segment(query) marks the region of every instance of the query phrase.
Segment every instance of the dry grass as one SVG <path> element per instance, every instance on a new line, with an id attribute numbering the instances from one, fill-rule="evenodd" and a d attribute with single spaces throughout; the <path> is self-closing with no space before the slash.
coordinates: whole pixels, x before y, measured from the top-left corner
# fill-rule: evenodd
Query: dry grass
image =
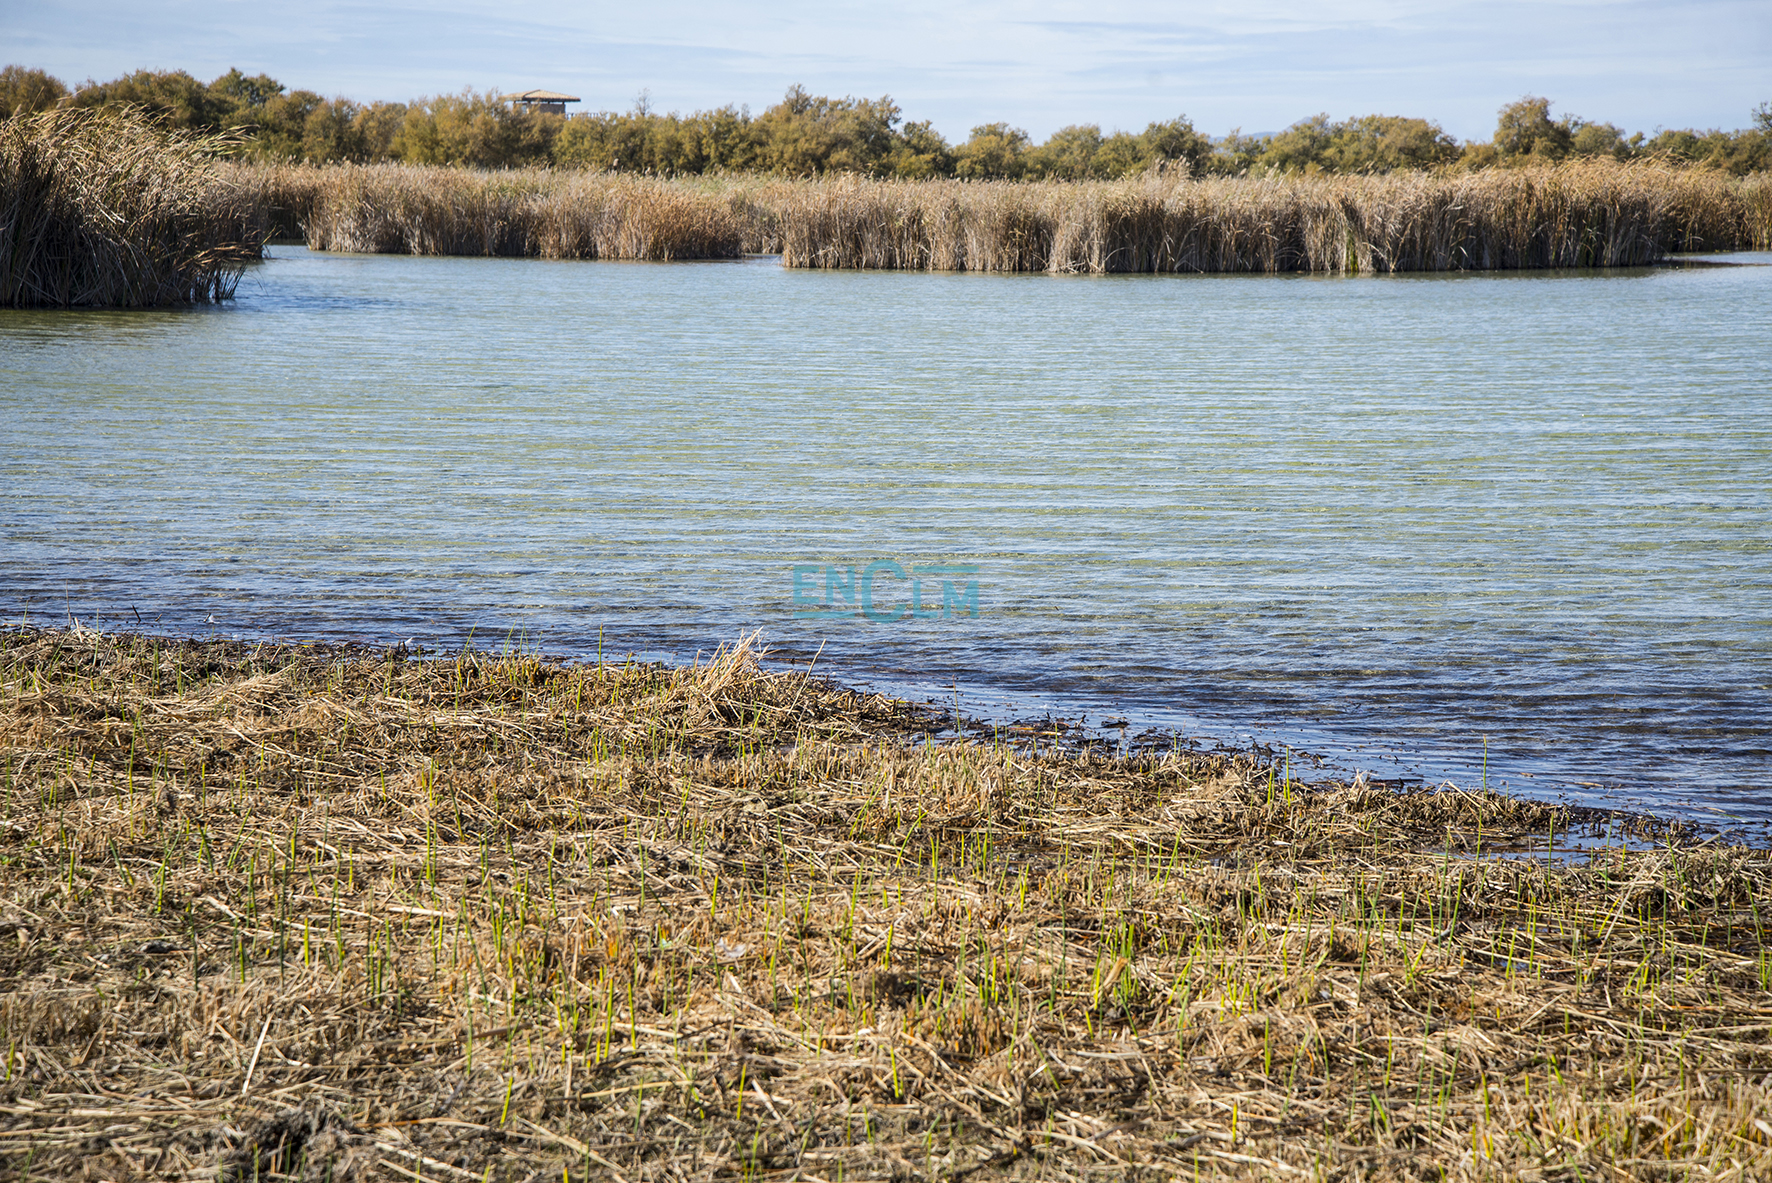
<path id="1" fill-rule="evenodd" d="M 666 180 L 641 176 L 542 170 L 494 172 L 389 165 L 240 167 L 236 173 L 281 235 L 300 236 L 315 250 L 622 259 L 700 258 L 777 251 L 791 267 L 1074 272 L 1393 272 L 1642 265 L 1679 250 L 1772 248 L 1772 180 L 1653 163 L 1598 160 L 1534 169 L 1499 169 L 1470 174 L 1398 173 L 1372 177 L 1191 178 L 1171 171 L 1115 182 L 875 181 L 848 177 L 796 182 L 743 177 Z"/>
<path id="2" fill-rule="evenodd" d="M 850 179 L 777 186 L 773 193 L 784 261 L 788 266 L 1078 273 L 1143 272 L 1372 272 L 1529 269 L 1643 265 L 1676 251 L 1772 246 L 1772 183 L 1762 176 L 1740 181 L 1719 172 L 1608 160 L 1461 174 L 1395 173 L 1379 176 L 1191 178 L 1162 172 L 1120 182 L 1064 183 L 869 182 Z"/>
<path id="3" fill-rule="evenodd" d="M 1488 794 L 1312 789 L 1244 758 L 1175 752 L 1118 759 L 985 741 L 935 747 L 908 741 L 923 722 L 899 705 L 757 666 L 747 644 L 691 671 L 468 654 L 416 661 L 402 654 L 13 630 L 0 636 L 0 1053 L 0 1170 L 16 1178 L 802 1179 L 1182 1176 L 1391 1180 L 1767 1178 L 1772 1170 L 1766 1087 L 1772 1068 L 1772 961 L 1762 921 L 1772 900 L 1772 858 L 1750 849 L 1607 850 L 1552 864 L 1492 853 L 1547 842 L 1555 809 Z"/>
<path id="4" fill-rule="evenodd" d="M 231 296 L 247 262 L 260 256 L 261 241 L 253 204 L 219 174 L 212 155 L 220 141 L 165 133 L 132 111 L 65 108 L 0 121 L 0 307 L 149 306 L 225 299 Z"/>
<path id="5" fill-rule="evenodd" d="M 746 253 L 745 218 L 733 202 L 700 186 L 635 176 L 540 170 L 486 172 L 460 168 L 391 165 L 235 166 L 234 175 L 255 193 L 276 235 L 303 238 L 310 249 L 363 253 L 538 257 L 565 259 L 658 260 L 736 257 Z"/>

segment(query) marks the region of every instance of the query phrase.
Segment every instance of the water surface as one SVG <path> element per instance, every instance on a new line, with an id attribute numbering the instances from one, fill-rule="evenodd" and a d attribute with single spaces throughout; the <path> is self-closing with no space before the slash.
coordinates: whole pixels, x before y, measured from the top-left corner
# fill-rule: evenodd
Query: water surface
<path id="1" fill-rule="evenodd" d="M 232 635 L 501 642 L 510 635 L 564 653 L 625 652 L 685 660 L 749 628 L 833 674 L 996 711 L 1125 718 L 1217 742 L 1298 744 L 1352 767 L 1472 785 L 1484 776 L 1518 790 L 1682 813 L 1772 819 L 1772 266 L 1539 275 L 1074 278 L 784 271 L 772 261 L 672 265 L 332 256 L 283 247 L 247 277 L 232 307 L 152 313 L 0 313 L 0 615 Z M 950 620 L 795 620 L 794 565 L 975 564 L 980 615 Z"/>

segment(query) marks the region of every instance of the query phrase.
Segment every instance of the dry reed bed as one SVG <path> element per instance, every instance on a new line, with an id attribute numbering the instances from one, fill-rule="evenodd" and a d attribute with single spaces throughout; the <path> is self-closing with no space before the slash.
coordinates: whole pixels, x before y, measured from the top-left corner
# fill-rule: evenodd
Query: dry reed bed
<path id="1" fill-rule="evenodd" d="M 247 262 L 261 255 L 256 207 L 239 188 L 221 176 L 212 155 L 219 141 L 162 133 L 131 110 L 61 109 L 0 121 L 0 307 L 153 306 L 230 298 Z"/>
<path id="2" fill-rule="evenodd" d="M 1582 162 L 1537 169 L 1495 169 L 1469 174 L 1396 173 L 1382 176 L 1189 178 L 1157 172 L 1136 180 L 1097 183 L 823 182 L 800 185 L 774 200 L 786 266 L 1078 273 L 1145 272 L 1372 272 L 1535 269 L 1643 265 L 1677 251 L 1772 246 L 1772 186 L 1764 177 L 1739 182 L 1719 173 L 1649 164 Z"/>
<path id="3" fill-rule="evenodd" d="M 743 204 L 697 186 L 652 178 L 572 171 L 524 170 L 496 172 L 386 164 L 362 166 L 233 166 L 233 176 L 256 194 L 267 230 L 279 237 L 302 237 L 311 249 L 346 252 L 658 261 L 738 257 L 762 245 L 745 241 L 749 218 Z"/>
<path id="4" fill-rule="evenodd" d="M 238 175 L 282 234 L 298 232 L 315 249 L 429 254 L 532 255 L 554 258 L 673 259 L 779 252 L 788 267 L 1023 272 L 1371 272 L 1515 269 L 1643 265 L 1680 250 L 1772 248 L 1772 183 L 1762 176 L 1740 180 L 1712 171 L 1639 162 L 1588 161 L 1534 169 L 1494 169 L 1471 174 L 1403 173 L 1372 177 L 1257 177 L 1192 179 L 1171 171 L 1113 183 L 903 182 L 840 178 L 796 182 L 741 178 L 684 180 L 544 170 L 493 172 L 395 166 L 240 167 Z"/>
<path id="5" fill-rule="evenodd" d="M 0 635 L 0 1052 L 0 1166 L 11 1178 L 804 1179 L 1184 1176 L 1392 1180 L 1764 1178 L 1770 1175 L 1772 857 L 1749 849 L 1608 850 L 1550 866 L 1487 852 L 1546 839 L 1555 809 L 1489 794 L 1307 789 L 1245 759 L 1177 752 L 1122 760 L 997 744 L 917 745 L 906 708 L 758 666 L 747 644 L 690 670 L 466 654 L 414 662 L 404 655 L 17 630 Z"/>

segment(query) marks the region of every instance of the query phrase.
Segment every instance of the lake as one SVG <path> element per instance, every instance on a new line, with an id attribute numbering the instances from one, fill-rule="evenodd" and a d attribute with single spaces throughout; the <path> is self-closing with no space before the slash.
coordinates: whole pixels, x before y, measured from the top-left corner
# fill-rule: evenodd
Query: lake
<path id="1" fill-rule="evenodd" d="M 1731 255 L 1732 264 L 1612 272 L 1393 276 L 1060 277 L 787 271 L 773 261 L 643 264 L 321 255 L 282 245 L 246 276 L 231 306 L 146 313 L 0 312 L 0 617 L 207 635 L 500 644 L 683 661 L 758 627 L 778 653 L 847 680 L 950 703 L 996 720 L 1051 715 L 1171 730 L 1207 744 L 1288 744 L 1352 769 L 1725 821 L 1772 823 L 1772 255 Z"/>

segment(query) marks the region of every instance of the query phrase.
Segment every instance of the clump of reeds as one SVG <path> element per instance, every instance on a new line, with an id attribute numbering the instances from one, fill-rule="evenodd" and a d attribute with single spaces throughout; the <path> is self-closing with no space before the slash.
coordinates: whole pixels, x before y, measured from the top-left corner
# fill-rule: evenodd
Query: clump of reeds
<path id="1" fill-rule="evenodd" d="M 0 305 L 14 307 L 147 306 L 226 299 L 231 296 L 247 262 L 260 256 L 261 239 L 254 206 L 218 175 L 213 160 L 216 140 L 165 132 L 131 110 L 60 108 L 0 121 Z"/>
<path id="2" fill-rule="evenodd" d="M 315 203 L 327 172 L 318 166 L 280 162 L 245 164 L 223 160 L 217 167 L 253 207 L 268 240 L 305 241 L 306 226 L 312 218 Z"/>
<path id="3" fill-rule="evenodd" d="M 1189 177 L 1185 172 L 1157 171 L 1126 181 L 1089 183 L 901 182 L 840 178 L 773 187 L 786 266 L 992 271 L 1109 272 L 1369 272 L 1538 269 L 1643 265 L 1676 251 L 1752 247 L 1772 236 L 1772 216 L 1763 179 L 1740 180 L 1715 171 L 1595 159 L 1541 168 L 1364 176 Z"/>
<path id="4" fill-rule="evenodd" d="M 383 164 L 373 165 L 239 167 L 242 182 L 254 188 L 281 236 L 301 236 L 311 249 L 363 253 L 538 257 L 564 259 L 659 260 L 736 257 L 746 252 L 745 217 L 729 198 L 704 187 L 641 176 L 547 170 L 487 171 Z"/>
<path id="5" fill-rule="evenodd" d="M 562 174 L 558 183 L 531 200 L 534 251 L 545 258 L 590 258 L 656 260 L 733 257 L 745 254 L 745 227 L 729 200 L 661 179 L 620 177 L 604 173 Z"/>
<path id="6" fill-rule="evenodd" d="M 1772 854 L 1752 848 L 1593 849 L 1556 862 L 1570 820 L 1556 808 L 1477 791 L 1409 794 L 1297 783 L 1287 765 L 1181 750 L 1119 758 L 1053 750 L 1043 734 L 933 746 L 913 741 L 927 720 L 892 702 L 760 667 L 747 644 L 693 669 L 501 656 L 200 643 L 75 631 L 0 633 L 0 1170 L 29 1178 L 593 1179 L 1235 1176 L 1459 1181 L 1501 1178 L 1761 1178 L 1772 1174 L 1772 1133 L 1763 1117 L 1772 985 Z"/>
<path id="7" fill-rule="evenodd" d="M 378 253 L 505 255 L 597 259 L 689 259 L 778 252 L 789 267 L 1021 272 L 1381 272 L 1640 266 L 1679 251 L 1767 246 L 1772 240 L 1772 186 L 1763 179 L 1655 163 L 1590 160 L 1537 168 L 1366 176 L 1191 177 L 1175 169 L 1112 182 L 881 181 L 848 176 L 796 182 L 746 177 L 661 178 L 563 170 L 482 171 L 404 166 L 242 166 L 236 173 L 278 235 L 300 236 L 314 249 Z"/>

